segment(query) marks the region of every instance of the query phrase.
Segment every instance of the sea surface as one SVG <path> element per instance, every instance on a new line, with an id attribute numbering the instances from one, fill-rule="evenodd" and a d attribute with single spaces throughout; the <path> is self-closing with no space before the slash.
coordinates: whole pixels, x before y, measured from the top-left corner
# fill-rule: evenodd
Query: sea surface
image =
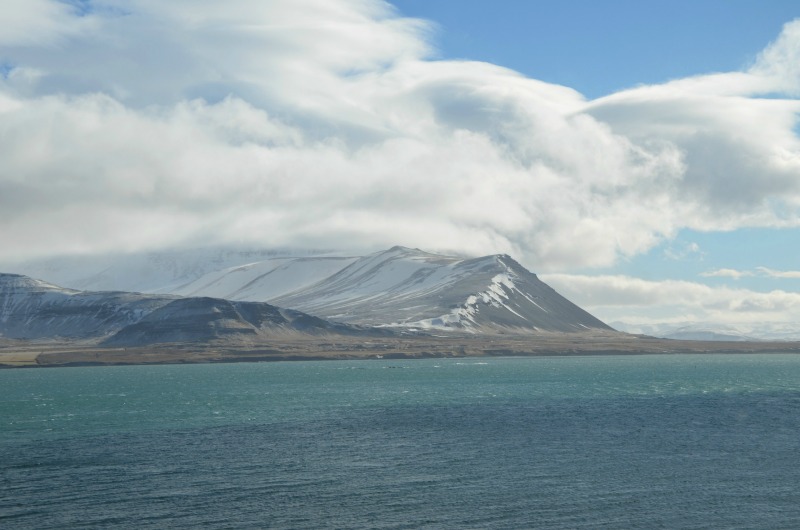
<path id="1" fill-rule="evenodd" d="M 761 355 L 682 355 L 288 362 L 236 364 L 22 369 L 0 371 L 0 528 L 439 528 L 610 528 L 687 528 L 800 529 L 800 355 Z"/>

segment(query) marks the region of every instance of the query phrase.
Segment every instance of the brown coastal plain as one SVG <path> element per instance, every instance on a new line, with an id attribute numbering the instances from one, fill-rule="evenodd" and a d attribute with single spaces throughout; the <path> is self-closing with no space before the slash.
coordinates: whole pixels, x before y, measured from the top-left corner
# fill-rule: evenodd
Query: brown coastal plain
<path id="1" fill-rule="evenodd" d="M 499 335 L 417 336 L 368 339 L 342 336 L 284 337 L 266 342 L 229 341 L 213 341 L 205 343 L 166 343 L 142 347 L 110 348 L 87 342 L 0 340 L 0 368 L 72 366 L 285 361 L 294 360 L 399 359 L 446 357 L 554 356 L 579 355 L 623 355 L 737 353 L 800 353 L 800 342 L 738 342 L 671 340 L 613 332 L 593 331 L 584 333 L 549 333 L 518 335 Z"/>

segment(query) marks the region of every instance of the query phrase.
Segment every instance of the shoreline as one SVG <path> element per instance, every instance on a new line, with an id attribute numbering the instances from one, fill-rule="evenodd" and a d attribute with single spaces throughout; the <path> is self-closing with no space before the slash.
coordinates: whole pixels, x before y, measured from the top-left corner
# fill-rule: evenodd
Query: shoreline
<path id="1" fill-rule="evenodd" d="M 0 369 L 99 366 L 128 366 L 133 365 L 262 362 L 321 360 L 514 357 L 626 355 L 723 354 L 775 354 L 800 353 L 800 341 L 784 342 L 738 342 L 673 340 L 621 334 L 601 334 L 591 333 L 464 337 L 429 337 L 425 336 L 370 340 L 336 336 L 292 338 L 279 338 L 267 344 L 218 342 L 204 343 L 174 343 L 122 348 L 109 348 L 94 344 L 68 342 L 51 342 L 5 341 L 0 344 Z"/>

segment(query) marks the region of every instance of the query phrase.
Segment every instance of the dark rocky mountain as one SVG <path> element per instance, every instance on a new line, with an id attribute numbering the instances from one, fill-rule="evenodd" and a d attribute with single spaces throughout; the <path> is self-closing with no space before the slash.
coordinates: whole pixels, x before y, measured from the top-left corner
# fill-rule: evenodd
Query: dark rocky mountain
<path id="1" fill-rule="evenodd" d="M 267 341 L 271 338 L 304 335 L 332 335 L 381 336 L 390 335 L 390 331 L 365 328 L 331 322 L 297 311 L 280 308 L 265 303 L 249 302 L 236 302 L 205 297 L 192 297 L 175 300 L 153 311 L 134 324 L 128 325 L 104 341 L 103 345 L 116 346 L 140 346 L 148 344 L 186 342 L 209 342 L 219 340 L 250 341 L 254 342 Z"/>

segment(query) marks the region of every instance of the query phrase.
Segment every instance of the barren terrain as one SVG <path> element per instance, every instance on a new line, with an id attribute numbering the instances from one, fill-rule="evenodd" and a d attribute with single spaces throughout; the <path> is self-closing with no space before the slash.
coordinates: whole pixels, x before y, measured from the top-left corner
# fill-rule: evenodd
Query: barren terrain
<path id="1" fill-rule="evenodd" d="M 92 343 L 8 340 L 0 341 L 0 367 L 38 367 L 100 365 L 283 361 L 289 360 L 426 358 L 433 357 L 538 356 L 626 354 L 729 353 L 800 353 L 800 342 L 733 342 L 668 340 L 611 332 L 594 331 L 585 333 L 545 333 L 533 335 L 453 336 L 418 336 L 370 339 L 332 335 L 312 337 L 282 337 L 268 342 L 214 341 L 206 343 L 172 343 L 130 348 L 116 348 L 102 347 Z"/>

